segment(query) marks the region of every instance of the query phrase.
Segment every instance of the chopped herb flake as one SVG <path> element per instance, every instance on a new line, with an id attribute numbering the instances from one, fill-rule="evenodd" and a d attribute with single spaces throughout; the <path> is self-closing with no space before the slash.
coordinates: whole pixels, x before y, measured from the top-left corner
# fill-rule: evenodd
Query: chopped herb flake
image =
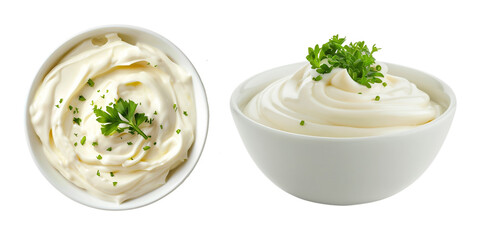
<path id="1" fill-rule="evenodd" d="M 54 106 L 58 108 L 59 108 L 59 107 L 58 103 L 57 105 Z"/>
<path id="2" fill-rule="evenodd" d="M 105 150 L 107 151 L 112 151 L 112 147 L 110 147 Z"/>
<path id="3" fill-rule="evenodd" d="M 113 182 L 113 186 L 116 186 L 117 184 L 117 182 Z"/>
<path id="4" fill-rule="evenodd" d="M 189 116 L 188 115 L 187 111 L 183 111 L 183 113 L 185 116 Z"/>
<path id="5" fill-rule="evenodd" d="M 181 131 L 181 129 L 177 129 L 176 132 L 178 135 Z"/>
<path id="6" fill-rule="evenodd" d="M 143 150 L 146 151 L 150 149 L 150 146 L 147 146 L 143 147 Z"/>
<path id="7" fill-rule="evenodd" d="M 73 106 L 69 105 L 69 110 L 72 110 L 73 108 Z"/>
<path id="8" fill-rule="evenodd" d="M 81 101 L 85 101 L 87 99 L 82 95 L 80 95 L 78 99 Z"/>
<path id="9" fill-rule="evenodd" d="M 377 101 L 381 100 L 380 99 L 380 96 L 376 96 L 374 100 Z"/>
<path id="10" fill-rule="evenodd" d="M 98 146 L 98 142 L 92 142 L 92 146 Z"/>
<path id="11" fill-rule="evenodd" d="M 95 175 L 100 176 L 100 174 L 99 170 L 97 170 L 97 174 Z"/>
<path id="12" fill-rule="evenodd" d="M 177 110 L 177 105 L 175 104 L 173 104 L 173 108 L 176 112 Z"/>
<path id="13" fill-rule="evenodd" d="M 63 102 L 63 98 L 62 97 L 59 101 L 59 103 L 62 103 Z"/>
<path id="14" fill-rule="evenodd" d="M 73 117 L 73 122 L 79 125 L 80 125 L 80 124 L 82 120 L 79 118 Z"/>
<path id="15" fill-rule="evenodd" d="M 83 136 L 83 137 L 80 142 L 82 146 L 83 145 L 84 145 L 86 141 L 86 136 Z"/>
<path id="16" fill-rule="evenodd" d="M 304 126 L 305 122 L 304 120 L 301 120 L 300 123 L 301 126 Z"/>
<path id="17" fill-rule="evenodd" d="M 114 173 L 112 172 L 110 172 L 110 176 L 113 177 L 114 177 Z"/>
<path id="18" fill-rule="evenodd" d="M 74 144 L 75 148 L 77 146 L 77 142 L 75 142 Z"/>
<path id="19" fill-rule="evenodd" d="M 93 80 L 89 78 L 87 82 L 87 84 L 91 87 L 92 87 L 96 84 L 92 81 Z"/>
<path id="20" fill-rule="evenodd" d="M 134 143 L 130 142 L 127 142 L 128 145 L 132 145 Z"/>
<path id="21" fill-rule="evenodd" d="M 160 128 L 163 129 L 163 125 L 160 125 Z"/>
<path id="22" fill-rule="evenodd" d="M 103 159 L 102 158 L 101 154 L 100 156 L 99 154 L 96 158 L 99 160 Z"/>

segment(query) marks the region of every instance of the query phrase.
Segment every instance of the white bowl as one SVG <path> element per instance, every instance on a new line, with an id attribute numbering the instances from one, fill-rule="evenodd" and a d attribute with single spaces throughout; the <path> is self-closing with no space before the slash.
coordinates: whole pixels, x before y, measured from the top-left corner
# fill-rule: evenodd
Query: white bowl
<path id="1" fill-rule="evenodd" d="M 424 125 L 402 132 L 382 136 L 349 138 L 339 138 L 308 136 L 281 131 L 261 124 L 247 117 L 242 110 L 252 97 L 272 82 L 292 73 L 305 64 L 297 63 L 273 69 L 256 75 L 242 83 L 232 94 L 230 106 L 235 123 L 246 148 L 255 163 L 268 178 L 280 188 L 293 195 L 306 200 L 327 204 L 344 205 L 366 203 L 386 198 L 399 192 L 415 181 L 429 166 L 438 152 L 446 136 L 454 116 L 456 102 L 454 94 L 448 86 L 437 78 L 418 70 L 394 64 L 388 64 L 389 74 L 405 77 L 416 84 L 418 88 L 429 94 L 434 101 L 446 107 L 445 111 L 436 119 Z"/>
<path id="2" fill-rule="evenodd" d="M 33 158 L 37 166 L 50 183 L 61 192 L 68 197 L 78 202 L 91 207 L 108 210 L 122 210 L 135 208 L 147 205 L 156 201 L 167 195 L 180 185 L 188 176 L 194 168 L 199 159 L 205 143 L 208 130 L 208 121 L 209 115 L 206 94 L 200 77 L 192 64 L 183 52 L 167 39 L 156 33 L 139 27 L 119 25 L 112 25 L 95 28 L 79 34 L 67 41 L 54 51 L 41 67 L 34 79 L 28 97 L 26 111 L 26 129 L 28 141 Z M 195 134 L 195 140 L 189 152 L 189 159 L 183 164 L 173 171 L 168 180 L 164 185 L 140 197 L 125 202 L 119 205 L 115 203 L 102 200 L 93 196 L 76 186 L 66 179 L 50 164 L 43 151 L 41 142 L 33 130 L 28 109 L 34 96 L 35 92 L 45 76 L 56 64 L 63 55 L 83 40 L 96 36 L 112 32 L 123 34 L 123 37 L 133 41 L 140 41 L 158 48 L 168 55 L 172 60 L 189 72 L 192 76 L 197 114 Z"/>

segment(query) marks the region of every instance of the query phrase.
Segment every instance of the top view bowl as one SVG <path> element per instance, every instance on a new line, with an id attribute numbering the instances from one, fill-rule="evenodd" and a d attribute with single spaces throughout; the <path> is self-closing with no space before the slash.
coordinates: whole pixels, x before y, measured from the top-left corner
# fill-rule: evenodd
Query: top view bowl
<path id="1" fill-rule="evenodd" d="M 26 129 L 28 141 L 33 158 L 40 171 L 51 184 L 66 196 L 82 204 L 95 208 L 109 210 L 122 210 L 135 208 L 147 205 L 160 199 L 176 189 L 188 176 L 192 172 L 200 157 L 207 137 L 209 115 L 206 94 L 200 77 L 192 64 L 184 53 L 167 39 L 156 33 L 148 30 L 132 26 L 114 25 L 95 28 L 76 35 L 57 48 L 46 60 L 40 68 L 32 83 L 27 102 L 26 111 Z M 50 164 L 41 142 L 34 129 L 29 108 L 34 103 L 35 93 L 48 73 L 59 63 L 64 56 L 70 56 L 74 54 L 71 50 L 87 39 L 94 39 L 98 36 L 103 36 L 110 33 L 117 33 L 124 40 L 130 44 L 140 42 L 157 49 L 164 53 L 170 60 L 179 66 L 191 76 L 193 99 L 187 99 L 195 104 L 196 114 L 192 112 L 189 117 L 196 118 L 196 127 L 192 130 L 195 137 L 193 143 L 188 151 L 188 159 L 176 167 L 166 175 L 166 183 L 147 193 L 121 203 L 104 200 L 93 196 L 68 180 Z M 110 186 L 120 189 L 122 183 L 113 182 L 109 179 Z M 141 150 L 141 145 L 137 154 L 142 154 L 151 147 Z M 172 130 L 174 136 L 180 135 L 180 130 Z M 96 142 L 90 143 L 87 139 L 88 147 L 92 148 Z M 114 177 L 114 173 L 101 175 L 107 177 Z M 142 67 L 147 65 L 146 61 L 137 64 Z M 124 92 L 131 93 L 131 89 L 126 86 Z M 173 110 L 169 105 L 169 111 L 178 111 L 175 105 Z M 123 57 L 122 52 L 113 57 Z M 95 44 L 102 45 L 101 38 L 99 43 L 91 42 Z M 185 118 L 188 113 L 182 111 Z M 147 124 L 148 122 L 141 121 L 140 124 Z M 98 177 L 101 173 L 95 170 Z M 146 47 L 147 51 L 155 52 Z M 85 118 L 81 124 L 86 124 Z M 99 126 L 95 131 L 100 132 Z M 75 95 L 75 102 L 79 98 Z M 154 116 L 150 112 L 146 115 Z M 71 117 L 64 121 L 71 121 Z M 140 136 L 132 133 L 134 137 Z M 105 150 L 112 152 L 111 148 Z M 156 127 L 161 127 L 159 122 Z M 108 146 L 103 146 L 103 151 Z M 75 141 L 75 147 L 79 149 Z M 180 111 L 176 114 L 182 115 Z M 121 66 L 115 69 L 122 69 Z M 161 91 L 157 95 L 162 95 Z M 59 99 L 61 104 L 63 99 Z M 88 107 L 93 109 L 93 105 Z M 97 159 L 101 159 L 100 154 Z M 149 103 L 144 102 L 145 106 Z M 94 117 L 91 121 L 95 122 Z M 149 151 L 153 150 L 154 146 Z"/>
<path id="2" fill-rule="evenodd" d="M 427 93 L 432 100 L 444 107 L 444 112 L 434 120 L 425 124 L 405 131 L 378 136 L 360 137 L 328 137 L 310 136 L 281 131 L 256 122 L 244 114 L 243 110 L 250 99 L 272 82 L 291 74 L 306 63 L 296 63 L 266 71 L 250 78 L 237 87 L 231 97 L 230 107 L 237 128 L 245 146 L 251 157 L 259 168 L 272 182 L 285 191 L 297 197 L 314 202 L 337 205 L 346 205 L 366 203 L 386 198 L 399 192 L 414 182 L 429 166 L 437 154 L 447 134 L 455 113 L 456 103 L 454 94 L 448 86 L 437 78 L 415 69 L 394 64 L 386 63 L 390 74 L 406 78 L 417 85 L 419 89 Z"/>

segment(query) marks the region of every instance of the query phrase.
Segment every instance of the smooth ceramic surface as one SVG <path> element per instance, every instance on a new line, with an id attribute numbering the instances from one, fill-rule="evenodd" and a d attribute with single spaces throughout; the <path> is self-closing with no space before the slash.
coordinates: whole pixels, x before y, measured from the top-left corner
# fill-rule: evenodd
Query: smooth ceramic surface
<path id="1" fill-rule="evenodd" d="M 208 128 L 209 116 L 207 98 L 201 79 L 194 67 L 185 54 L 171 42 L 157 33 L 137 27 L 131 26 L 116 25 L 96 28 L 79 34 L 67 41 L 52 53 L 39 70 L 33 81 L 28 97 L 26 109 L 26 120 L 27 138 L 34 161 L 42 173 L 53 186 L 68 197 L 78 202 L 91 207 L 109 210 L 122 210 L 135 208 L 147 205 L 156 201 L 167 195 L 180 185 L 188 176 L 194 168 L 198 161 L 202 152 L 206 139 Z M 195 140 L 189 152 L 189 159 L 173 171 L 169 176 L 166 184 L 155 190 L 140 197 L 125 202 L 120 205 L 112 202 L 108 202 L 94 197 L 65 179 L 48 161 L 43 151 L 41 142 L 33 130 L 28 109 L 33 98 L 36 90 L 41 83 L 44 77 L 69 50 L 85 39 L 111 32 L 119 33 L 124 40 L 130 43 L 140 41 L 160 49 L 174 61 L 192 75 L 197 114 L 195 136 Z"/>
<path id="2" fill-rule="evenodd" d="M 233 92 L 230 104 L 234 121 L 246 148 L 254 162 L 267 177 L 280 188 L 293 195 L 306 200 L 327 204 L 344 205 L 366 203 L 386 198 L 399 192 L 415 181 L 428 167 L 434 159 L 443 143 L 453 119 L 456 106 L 455 94 L 445 83 L 433 76 L 411 68 L 387 63 L 390 74 L 404 77 L 415 83 L 419 88 L 430 95 L 431 99 L 444 106 L 446 110 L 436 119 L 428 123 L 410 130 L 381 136 L 352 138 L 339 138 L 308 136 L 281 131 L 258 123 L 247 117 L 242 111 L 244 107 L 252 97 L 272 82 L 292 73 L 306 63 L 297 63 L 273 69 L 257 75 L 245 81 Z"/>

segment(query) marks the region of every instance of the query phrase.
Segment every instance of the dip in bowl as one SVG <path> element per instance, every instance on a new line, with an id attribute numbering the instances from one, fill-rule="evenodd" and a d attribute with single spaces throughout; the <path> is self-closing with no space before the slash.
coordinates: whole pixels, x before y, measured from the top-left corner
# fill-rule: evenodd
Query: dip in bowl
<path id="1" fill-rule="evenodd" d="M 208 126 L 208 105 L 202 82 L 193 65 L 179 49 L 165 38 L 151 31 L 131 26 L 107 26 L 93 29 L 73 37 L 52 53 L 39 70 L 33 82 L 27 102 L 26 124 L 29 144 L 36 164 L 47 179 L 59 190 L 73 200 L 92 207 L 112 210 L 129 209 L 146 205 L 159 199 L 171 192 L 183 182 L 196 165 L 205 143 Z"/>
<path id="2" fill-rule="evenodd" d="M 293 74 L 307 64 L 303 62 L 280 67 L 259 74 L 247 80 L 235 89 L 231 97 L 230 107 L 237 128 L 247 150 L 258 167 L 272 182 L 285 191 L 299 198 L 315 202 L 338 205 L 347 205 L 371 202 L 386 198 L 399 192 L 414 182 L 429 166 L 438 152 L 447 134 L 455 113 L 456 105 L 455 95 L 448 86 L 436 77 L 415 69 L 390 63 L 384 63 L 388 68 L 389 74 L 408 79 L 429 96 L 431 100 L 442 107 L 441 113 L 431 121 L 415 127 L 373 136 L 356 136 L 338 137 L 314 136 L 282 130 L 260 123 L 245 114 L 245 108 L 254 97 L 274 82 Z M 309 122 L 298 122 L 299 128 Z"/>

